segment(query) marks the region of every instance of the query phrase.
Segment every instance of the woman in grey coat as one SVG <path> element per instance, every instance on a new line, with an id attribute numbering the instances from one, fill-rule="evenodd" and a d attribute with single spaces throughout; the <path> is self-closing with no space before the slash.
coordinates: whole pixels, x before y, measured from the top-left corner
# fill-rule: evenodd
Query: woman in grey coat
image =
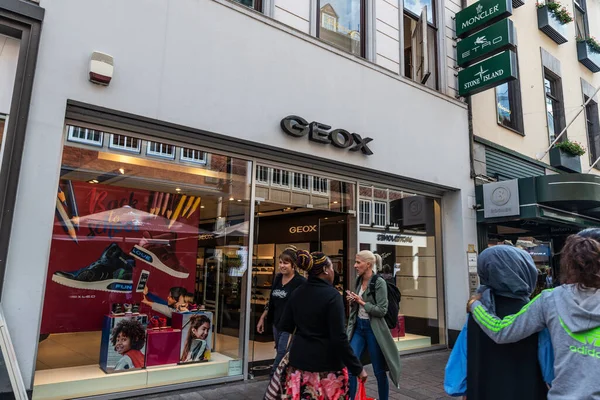
<path id="1" fill-rule="evenodd" d="M 390 378 L 396 387 L 398 387 L 400 376 L 400 360 L 397 348 L 390 331 L 384 319 L 388 307 L 387 292 L 387 285 L 384 279 L 376 275 L 377 269 L 381 264 L 381 257 L 369 251 L 360 251 L 356 257 L 355 267 L 358 277 L 355 292 L 347 291 L 347 298 L 351 305 L 351 310 L 347 329 L 347 333 L 352 349 L 364 365 L 372 363 L 374 372 L 378 385 L 378 400 L 389 400 L 389 386 L 386 371 L 390 371 Z M 354 398 L 357 387 L 357 378 L 350 375 L 350 398 Z M 371 278 L 375 279 L 375 294 L 370 291 Z"/>

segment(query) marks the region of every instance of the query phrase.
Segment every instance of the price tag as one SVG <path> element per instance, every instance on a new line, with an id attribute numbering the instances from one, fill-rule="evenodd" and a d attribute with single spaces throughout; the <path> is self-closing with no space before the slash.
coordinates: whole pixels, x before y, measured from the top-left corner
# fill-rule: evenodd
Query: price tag
<path id="1" fill-rule="evenodd" d="M 241 360 L 230 360 L 228 366 L 228 376 L 238 376 L 243 374 L 243 361 Z"/>

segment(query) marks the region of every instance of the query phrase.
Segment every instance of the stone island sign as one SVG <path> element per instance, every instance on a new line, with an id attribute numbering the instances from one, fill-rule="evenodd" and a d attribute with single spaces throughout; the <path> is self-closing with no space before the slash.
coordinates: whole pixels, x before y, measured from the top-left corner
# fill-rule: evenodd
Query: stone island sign
<path id="1" fill-rule="evenodd" d="M 508 50 L 494 56 L 459 72 L 458 76 L 459 92 L 460 96 L 472 95 L 504 83 L 518 78 L 517 71 L 517 63 L 515 53 L 510 50 Z"/>
<path id="2" fill-rule="evenodd" d="M 463 38 L 477 30 L 489 25 L 506 17 L 512 15 L 512 0 L 482 0 L 472 5 L 457 13 L 455 21 L 456 25 L 456 37 Z"/>
<path id="3" fill-rule="evenodd" d="M 504 19 L 480 31 L 473 35 L 461 40 L 457 45 L 457 64 L 461 67 L 467 66 L 498 53 L 504 50 L 516 48 L 517 42 L 515 29 L 513 23 L 510 19 Z"/>

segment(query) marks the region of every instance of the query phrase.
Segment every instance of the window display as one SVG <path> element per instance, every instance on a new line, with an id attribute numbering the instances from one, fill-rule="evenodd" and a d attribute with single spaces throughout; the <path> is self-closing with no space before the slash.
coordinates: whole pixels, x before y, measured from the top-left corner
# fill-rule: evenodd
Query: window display
<path id="1" fill-rule="evenodd" d="M 400 311 L 397 326 L 391 331 L 399 350 L 405 350 L 445 343 L 443 289 L 441 265 L 436 255 L 441 253 L 439 202 L 434 199 L 399 190 L 387 189 L 361 185 L 359 189 L 360 197 L 360 226 L 359 241 L 361 250 L 368 250 L 378 253 L 382 258 L 382 269 L 378 273 L 396 284 L 401 293 Z"/>
<path id="2" fill-rule="evenodd" d="M 125 132 L 106 132 L 97 128 L 66 125 L 61 177 L 57 191 L 54 227 L 50 254 L 38 353 L 36 378 L 53 385 L 66 385 L 77 379 L 71 372 L 74 367 L 92 381 L 88 392 L 76 393 L 81 396 L 114 392 L 107 374 L 141 371 L 160 376 L 162 384 L 195 380 L 200 376 L 229 376 L 229 362 L 240 360 L 244 344 L 240 337 L 245 305 L 243 280 L 247 278 L 248 230 L 250 185 L 249 162 L 174 143 L 158 141 Z M 182 366 L 192 368 L 210 368 L 205 372 L 185 373 L 183 378 L 168 371 Z M 140 388 L 133 379 L 130 388 Z"/>

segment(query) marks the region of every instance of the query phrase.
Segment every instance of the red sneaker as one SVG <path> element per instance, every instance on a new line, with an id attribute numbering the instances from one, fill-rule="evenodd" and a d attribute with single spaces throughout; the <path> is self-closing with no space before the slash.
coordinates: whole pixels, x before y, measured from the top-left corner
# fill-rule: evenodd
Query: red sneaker
<path id="1" fill-rule="evenodd" d="M 189 278 L 189 271 L 181 265 L 175 254 L 177 235 L 174 233 L 169 233 L 153 236 L 148 232 L 144 232 L 143 237 L 139 244 L 133 247 L 130 254 L 136 258 L 174 277 L 184 279 Z"/>
<path id="2" fill-rule="evenodd" d="M 156 317 L 151 318 L 148 323 L 148 329 L 156 330 L 159 329 L 160 324 L 159 319 L 159 318 L 155 316 Z"/>
<path id="3" fill-rule="evenodd" d="M 166 329 L 167 327 L 167 320 L 168 319 L 160 317 L 162 318 L 158 318 L 159 324 L 159 328 L 162 329 Z"/>

